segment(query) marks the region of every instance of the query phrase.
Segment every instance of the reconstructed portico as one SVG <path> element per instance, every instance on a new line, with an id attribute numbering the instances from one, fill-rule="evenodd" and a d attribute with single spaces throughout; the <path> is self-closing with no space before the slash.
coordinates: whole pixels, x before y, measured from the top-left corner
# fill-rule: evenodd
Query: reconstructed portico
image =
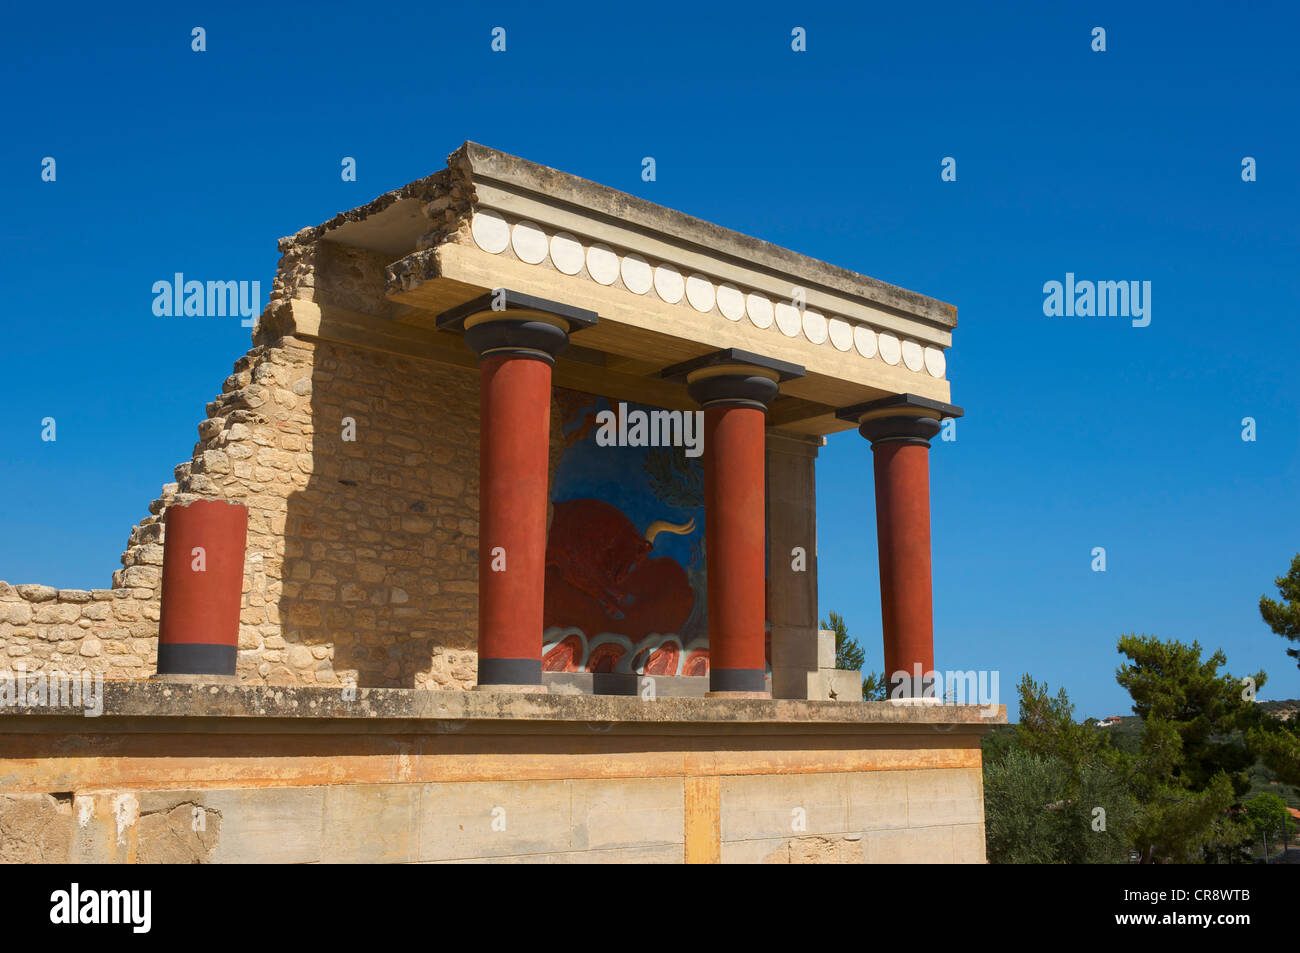
<path id="1" fill-rule="evenodd" d="M 885 672 L 904 672 L 895 696 L 927 695 L 934 664 L 929 481 L 930 440 L 963 411 L 952 404 L 945 359 L 957 317 L 948 305 L 513 156 L 467 142 L 437 172 L 283 240 L 274 290 L 253 339 L 199 425 L 199 443 L 134 530 L 110 590 L 0 584 L 0 673 L 83 670 L 110 680 L 93 724 L 54 695 L 0 713 L 0 820 L 36 858 L 133 862 L 139 860 L 984 861 L 980 735 L 1006 717 L 1001 706 L 860 702 L 860 674 L 835 671 L 833 639 L 819 629 L 815 461 L 828 436 L 856 429 L 852 452 L 873 459 Z M 221 826 L 177 837 L 177 816 L 209 809 Z M 495 828 L 495 810 L 525 819 Z M 264 837 L 287 824 L 290 840 Z"/>
<path id="2" fill-rule="evenodd" d="M 879 429 L 912 418 L 933 422 L 962 413 L 950 404 L 944 355 L 957 320 L 953 307 L 521 159 L 469 143 L 449 159 L 449 168 L 286 241 L 287 259 L 308 248 L 320 268 L 323 247 L 346 249 L 353 268 L 358 257 L 384 261 L 382 286 L 364 306 L 282 272 L 262 335 L 290 333 L 390 351 L 450 365 L 479 365 L 482 382 L 478 652 L 480 685 L 541 685 L 546 490 L 547 390 L 551 384 L 670 410 L 705 409 L 706 536 L 711 691 L 807 696 L 807 678 L 791 677 L 791 661 L 814 673 L 817 635 L 815 508 L 787 508 L 764 487 L 770 440 L 803 446 L 808 473 L 825 436 L 856 426 L 874 443 L 886 665 L 889 673 L 933 666 L 930 612 L 928 478 L 925 423 L 912 437 Z M 795 524 L 785 536 L 808 555 L 806 569 L 793 569 L 792 546 L 777 554 L 768 545 L 773 523 Z M 760 646 L 771 623 L 771 687 Z M 890 401 L 902 401 L 903 414 L 888 414 Z"/>

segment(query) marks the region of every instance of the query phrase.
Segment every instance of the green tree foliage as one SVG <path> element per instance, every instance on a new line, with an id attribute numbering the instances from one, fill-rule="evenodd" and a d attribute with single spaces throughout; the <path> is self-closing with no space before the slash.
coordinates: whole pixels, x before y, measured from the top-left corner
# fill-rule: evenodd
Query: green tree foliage
<path id="1" fill-rule="evenodd" d="M 1189 863 L 1235 855 L 1239 844 L 1249 836 L 1249 828 L 1229 811 L 1249 787 L 1249 770 L 1256 758 L 1245 744 L 1244 733 L 1259 724 L 1251 693 L 1244 692 L 1240 680 L 1218 670 L 1227 662 L 1221 650 L 1203 661 L 1198 642 L 1189 645 L 1134 634 L 1120 638 L 1118 648 L 1130 661 L 1117 670 L 1117 681 L 1131 693 L 1135 711 L 1144 721 L 1141 747 L 1129 767 L 1130 786 L 1144 807 L 1133 834 L 1144 862 L 1158 861 Z M 1262 671 L 1253 677 L 1256 688 L 1264 686 L 1265 676 Z"/>
<path id="2" fill-rule="evenodd" d="M 1017 739 L 1017 725 L 995 725 L 983 738 L 981 743 L 982 761 L 985 767 L 1003 761 L 1010 750 L 1020 748 Z"/>
<path id="3" fill-rule="evenodd" d="M 1131 635 L 1120 638 L 1117 649 L 1131 661 L 1117 669 L 1117 682 L 1131 693 L 1134 711 L 1145 721 L 1147 757 L 1187 788 L 1202 789 L 1218 772 L 1228 774 L 1238 795 L 1245 793 L 1249 786 L 1248 771 L 1255 759 L 1239 734 L 1259 723 L 1251 692 L 1243 691 L 1243 680 L 1218 670 L 1227 660 L 1221 649 L 1202 662 L 1200 643 L 1186 644 L 1144 636 Z M 1267 676 L 1262 671 L 1251 676 L 1255 692 L 1264 686 Z"/>
<path id="4" fill-rule="evenodd" d="M 1074 722 L 1074 708 L 1063 687 L 1052 697 L 1045 682 L 1038 685 L 1027 673 L 1018 685 L 1020 704 L 1020 719 L 1017 729 L 1017 741 L 1026 751 L 1042 756 L 1059 758 L 1068 766 L 1072 782 L 1078 782 L 1078 768 L 1085 764 L 1095 762 L 1114 763 L 1108 736 L 1091 726 Z"/>
<path id="5" fill-rule="evenodd" d="M 990 863 L 1055 863 L 1059 840 L 1055 815 L 1047 809 L 1057 798 L 1065 783 L 1065 769 L 1059 760 L 1035 755 L 1019 747 L 1012 747 L 1006 751 L 1001 761 L 987 765 L 984 774 L 986 852 Z"/>
<path id="6" fill-rule="evenodd" d="M 1260 726 L 1248 732 L 1247 742 L 1284 783 L 1300 786 L 1300 718 L 1292 718 L 1289 722 L 1278 719 L 1262 719 Z M 1293 642 L 1300 643 L 1300 553 L 1293 558 L 1288 574 L 1273 580 L 1283 600 L 1277 601 L 1261 595 L 1259 610 L 1263 619 L 1275 633 Z M 1286 649 L 1287 654 L 1300 664 L 1300 647 Z"/>
<path id="7" fill-rule="evenodd" d="M 1141 735 L 1113 745 L 1112 729 L 1100 730 L 1091 721 L 1078 724 L 1067 694 L 1025 676 L 1019 685 L 1020 719 L 1011 742 L 1008 733 L 986 747 L 986 827 L 991 861 L 1088 863 L 1124 860 L 1129 848 L 1136 848 L 1144 862 L 1246 861 L 1254 828 L 1240 802 L 1250 785 L 1250 770 L 1256 763 L 1256 737 L 1269 741 L 1279 759 L 1295 756 L 1293 732 L 1276 729 L 1277 719 L 1261 719 L 1253 694 L 1266 681 L 1262 671 L 1244 682 L 1221 670 L 1227 663 L 1222 651 L 1203 659 L 1201 646 L 1129 634 L 1119 640 L 1118 649 L 1128 662 L 1117 670 L 1117 683 L 1129 690 Z M 1102 819 L 1096 809 L 1104 810 L 1104 830 L 1094 825 Z"/>
<path id="8" fill-rule="evenodd" d="M 1266 858 L 1273 852 L 1269 845 L 1276 845 L 1280 842 L 1289 842 L 1296 832 L 1296 825 L 1288 810 L 1285 801 L 1280 797 L 1271 793 L 1263 793 L 1245 802 L 1244 808 L 1249 824 L 1264 848 Z"/>
<path id="9" fill-rule="evenodd" d="M 1272 771 L 1281 783 L 1300 786 L 1300 733 L 1300 727 L 1293 716 L 1289 723 L 1276 718 L 1261 719 L 1259 726 L 1248 730 L 1246 734 L 1247 744 Z"/>
<path id="10" fill-rule="evenodd" d="M 821 629 L 835 631 L 835 669 L 860 672 L 865 661 L 865 653 L 857 641 L 848 635 L 846 624 L 842 616 L 832 610 L 829 614 L 829 621 L 825 620 L 821 622 Z"/>
<path id="11" fill-rule="evenodd" d="M 1138 806 L 1128 790 L 1120 756 L 1111 750 L 1108 736 L 1091 724 L 1076 724 L 1073 715 L 1074 708 L 1063 688 L 1054 697 L 1046 686 L 1026 675 L 1019 684 L 1020 720 L 1013 733 L 1003 732 L 987 747 L 985 781 L 987 848 L 990 861 L 1001 863 L 1122 863 L 1128 859 L 1129 833 L 1138 816 Z"/>
<path id="12" fill-rule="evenodd" d="M 1128 831 L 1137 815 L 1137 806 L 1118 775 L 1101 760 L 1072 766 L 1060 757 L 1035 754 L 1019 746 L 1008 747 L 1002 759 L 989 765 L 985 773 L 986 835 L 988 859 L 994 863 L 1126 863 L 1129 849 Z"/>
<path id="13" fill-rule="evenodd" d="M 862 692 L 862 698 L 866 701 L 886 701 L 889 697 L 889 686 L 882 673 L 873 672 L 868 674 L 864 673 Z"/>
<path id="14" fill-rule="evenodd" d="M 1299 643 L 1297 647 L 1287 649 L 1287 654 L 1298 662 L 1296 666 L 1300 666 L 1300 553 L 1292 559 L 1288 574 L 1275 579 L 1275 584 L 1284 601 L 1277 601 L 1261 595 L 1259 610 L 1263 619 L 1275 633 L 1293 642 Z"/>

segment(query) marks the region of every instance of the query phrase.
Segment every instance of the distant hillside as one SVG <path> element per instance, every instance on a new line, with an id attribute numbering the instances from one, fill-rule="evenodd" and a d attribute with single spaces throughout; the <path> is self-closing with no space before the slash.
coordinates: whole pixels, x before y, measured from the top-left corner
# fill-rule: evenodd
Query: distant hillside
<path id="1" fill-rule="evenodd" d="M 1259 703 L 1261 709 L 1283 720 L 1288 721 L 1300 714 L 1300 700 L 1292 699 L 1277 701 L 1263 701 Z"/>

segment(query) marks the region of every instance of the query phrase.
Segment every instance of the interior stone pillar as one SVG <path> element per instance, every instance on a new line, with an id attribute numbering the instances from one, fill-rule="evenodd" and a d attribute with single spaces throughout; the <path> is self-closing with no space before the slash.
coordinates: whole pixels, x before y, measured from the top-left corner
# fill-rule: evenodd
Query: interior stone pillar
<path id="1" fill-rule="evenodd" d="M 815 462 L 825 438 L 785 434 L 768 430 L 766 451 L 768 548 L 767 602 L 771 652 L 772 694 L 778 698 L 823 698 L 821 669 L 833 667 L 833 659 L 821 658 L 819 632 L 817 532 Z"/>

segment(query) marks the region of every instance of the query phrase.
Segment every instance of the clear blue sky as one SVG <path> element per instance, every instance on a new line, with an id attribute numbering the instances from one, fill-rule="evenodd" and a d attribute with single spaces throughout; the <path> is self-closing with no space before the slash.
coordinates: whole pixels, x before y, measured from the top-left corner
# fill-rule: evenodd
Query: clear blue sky
<path id="1" fill-rule="evenodd" d="M 1300 546 L 1300 389 L 1296 375 L 1300 184 L 1294 6 L 1171 4 L 891 4 L 824 12 L 808 4 L 738 4 L 725 16 L 698 4 L 418 5 L 267 4 L 12 7 L 0 43 L 5 123 L 0 155 L 4 356 L 0 418 L 0 579 L 75 587 L 106 587 L 132 525 L 193 447 L 195 426 L 249 339 L 237 319 L 153 317 L 151 285 L 174 274 L 261 281 L 264 301 L 279 257 L 274 240 L 435 170 L 462 140 L 473 139 L 958 305 L 960 322 L 948 363 L 954 401 L 967 409 L 956 443 L 936 444 L 931 456 L 938 667 L 998 669 L 1007 702 L 1022 671 L 1069 690 L 1082 716 L 1129 710 L 1114 680 L 1116 637 L 1133 630 L 1225 649 L 1232 672 L 1269 671 L 1264 697 L 1300 697 L 1300 673 L 1255 607 Z M 879 666 L 880 629 L 869 447 L 852 432 L 831 438 L 818 470 L 822 610 L 838 609 Z M 1069 272 L 1088 279 L 1152 281 L 1152 322 L 1043 316 L 1043 284 Z M 358 182 L 340 181 L 341 157 L 357 157 Z M 207 29 L 207 53 L 190 51 L 191 27 Z M 940 182 L 942 157 L 957 158 L 957 182 Z M 56 157 L 57 182 L 40 181 L 41 157 Z M 1241 181 L 1242 157 L 1258 159 L 1258 182 Z M 1092 547 L 1107 548 L 1107 572 L 1090 571 Z M 641 157 L 656 157 L 658 181 L 641 181 Z M 40 441 L 40 420 L 57 418 L 57 442 Z M 506 27 L 507 52 L 490 52 L 490 31 Z M 807 53 L 789 49 L 794 26 L 807 28 Z M 1090 50 L 1092 27 L 1107 29 L 1107 52 Z M 1258 441 L 1240 440 L 1244 416 L 1257 419 Z"/>

